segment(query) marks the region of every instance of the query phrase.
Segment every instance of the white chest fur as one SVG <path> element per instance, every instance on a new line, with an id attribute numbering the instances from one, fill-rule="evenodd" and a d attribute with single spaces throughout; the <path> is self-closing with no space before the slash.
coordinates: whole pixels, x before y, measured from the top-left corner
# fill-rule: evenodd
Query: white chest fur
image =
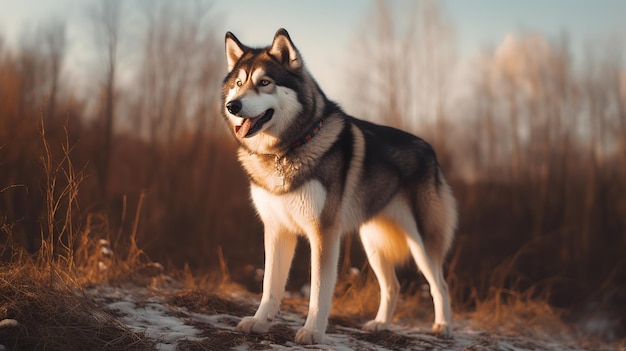
<path id="1" fill-rule="evenodd" d="M 273 194 L 255 185 L 251 185 L 251 195 L 257 210 L 266 227 L 282 228 L 294 233 L 307 235 L 312 230 L 319 227 L 320 217 L 324 208 L 327 192 L 323 185 L 318 180 L 313 180 L 306 183 L 294 191 L 282 195 Z"/>

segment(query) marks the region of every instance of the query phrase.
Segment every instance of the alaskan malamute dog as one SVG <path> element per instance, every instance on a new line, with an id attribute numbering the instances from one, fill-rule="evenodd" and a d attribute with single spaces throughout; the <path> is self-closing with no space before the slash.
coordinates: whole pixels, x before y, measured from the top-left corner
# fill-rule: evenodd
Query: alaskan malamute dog
<path id="1" fill-rule="evenodd" d="M 309 311 L 304 327 L 297 332 L 295 342 L 302 344 L 321 343 L 324 337 L 336 280 L 341 237 L 345 233 L 358 231 L 370 264 L 380 284 L 381 300 L 376 317 L 364 325 L 365 330 L 382 330 L 388 328 L 392 318 L 400 287 L 395 274 L 395 265 L 403 263 L 410 254 L 429 283 L 435 309 L 434 334 L 450 336 L 451 312 L 447 286 L 442 271 L 442 263 L 453 239 L 457 218 L 455 199 L 441 171 L 432 147 L 422 139 L 400 130 L 363 121 L 350 116 L 326 97 L 305 67 L 301 56 L 285 29 L 278 29 L 270 47 L 251 48 L 244 45 L 230 32 L 226 33 L 225 42 L 228 73 L 223 83 L 222 97 L 224 118 L 239 145 L 238 158 L 251 181 L 251 197 L 264 225 L 265 267 L 262 299 L 255 315 L 243 319 L 236 328 L 242 332 L 266 333 L 278 312 L 299 234 L 307 237 L 311 248 L 311 285 Z"/>

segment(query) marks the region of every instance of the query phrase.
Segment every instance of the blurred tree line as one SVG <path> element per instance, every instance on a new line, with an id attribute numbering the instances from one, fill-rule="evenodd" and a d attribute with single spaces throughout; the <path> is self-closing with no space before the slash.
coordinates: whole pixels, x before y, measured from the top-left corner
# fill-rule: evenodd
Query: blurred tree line
<path id="1" fill-rule="evenodd" d="M 432 142 L 458 199 L 460 226 L 448 273 L 457 303 L 467 303 L 505 289 L 549 291 L 553 302 L 567 307 L 589 298 L 601 301 L 624 301 L 626 232 L 626 70 L 620 38 L 588 45 L 583 58 L 573 55 L 567 36 L 549 39 L 533 33 L 510 34 L 497 48 L 487 48 L 459 74 L 454 28 L 442 8 L 431 1 L 415 2 L 399 11 L 390 1 L 374 1 L 368 18 L 353 41 L 350 68 L 345 71 L 355 107 L 345 108 L 350 114 L 409 130 Z M 3 247 L 10 241 L 34 252 L 47 232 L 42 223 L 44 209 L 41 122 L 58 159 L 63 157 L 61 146 L 67 138 L 73 165 L 84 177 L 79 195 L 80 215 L 73 219 L 80 228 L 88 226 L 95 239 L 110 237 L 113 243 L 129 231 L 142 198 L 137 239 L 153 260 L 200 269 L 217 268 L 222 255 L 236 280 L 249 268 L 262 266 L 262 228 L 249 202 L 247 180 L 236 162 L 235 145 L 221 120 L 219 103 L 220 83 L 225 73 L 222 36 L 213 25 L 216 20 L 209 7 L 197 2 L 137 3 L 130 12 L 120 0 L 95 1 L 88 12 L 101 62 L 90 77 L 90 96 L 79 95 L 63 70 L 66 48 L 65 24 L 52 19 L 12 48 L 0 41 L 0 233 Z M 130 80 L 120 84 L 120 43 L 132 33 L 138 63 Z M 364 259 L 356 243 L 349 263 L 358 267 Z M 294 269 L 307 273 L 305 255 L 299 255 Z M 134 15 L 131 27 L 123 16 L 129 12 Z"/>

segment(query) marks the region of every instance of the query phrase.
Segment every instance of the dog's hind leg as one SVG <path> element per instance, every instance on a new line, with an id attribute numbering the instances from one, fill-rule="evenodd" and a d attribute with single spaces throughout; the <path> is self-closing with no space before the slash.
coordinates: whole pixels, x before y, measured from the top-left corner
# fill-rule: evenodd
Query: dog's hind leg
<path id="1" fill-rule="evenodd" d="M 364 249 L 370 265 L 376 276 L 380 287 L 380 303 L 376 317 L 365 324 L 364 329 L 372 331 L 384 330 L 388 329 L 394 312 L 400 288 L 400 285 L 396 277 L 394 260 L 390 257 L 389 252 L 393 243 L 393 236 L 397 235 L 388 220 L 375 218 L 361 226 L 359 232 Z"/>
<path id="2" fill-rule="evenodd" d="M 451 311 L 447 284 L 444 279 L 442 269 L 442 263 L 434 260 L 427 254 L 422 241 L 419 235 L 413 236 L 407 238 L 408 245 L 420 271 L 421 271 L 429 284 L 435 311 L 435 321 L 433 327 L 433 333 L 442 337 L 447 337 L 451 336 L 450 323 L 451 325 Z"/>
<path id="3" fill-rule="evenodd" d="M 415 208 L 416 212 L 413 217 L 419 222 L 419 233 L 416 226 L 406 238 L 413 257 L 429 284 L 435 311 L 435 320 L 432 332 L 439 336 L 446 337 L 451 337 L 451 311 L 448 287 L 443 274 L 443 262 L 452 242 L 457 223 L 456 203 L 451 191 L 441 174 L 438 186 L 432 185 L 422 189 L 418 194 Z"/>
<path id="4" fill-rule="evenodd" d="M 395 262 L 400 262 L 405 256 L 407 246 L 416 262 L 419 269 L 429 283 L 435 311 L 435 321 L 432 332 L 443 337 L 450 337 L 451 311 L 447 285 L 443 277 L 442 264 L 445 252 L 443 246 L 425 246 L 417 224 L 418 217 L 414 215 L 412 207 L 401 197 L 396 197 L 378 217 L 377 222 L 385 224 L 376 240 L 385 244 L 379 244 L 379 248 L 384 248 L 387 256 L 393 258 Z M 439 215 L 435 218 L 430 218 L 430 222 L 422 223 L 422 227 L 428 230 L 425 234 L 430 235 L 429 239 L 435 239 L 431 236 L 444 235 L 439 230 L 447 225 L 444 216 Z M 430 202 L 422 204 L 432 208 L 423 208 L 426 216 L 431 215 L 436 216 L 437 214 L 430 211 L 439 209 L 432 203 L 440 199 L 429 198 Z M 434 242 L 444 243 L 446 238 L 440 238 Z M 398 244 L 399 236 L 402 242 Z M 440 228 L 438 224 L 445 225 Z"/>
<path id="5" fill-rule="evenodd" d="M 272 321 L 278 312 L 295 250 L 297 238 L 294 234 L 287 233 L 283 230 L 271 228 L 266 225 L 265 230 L 265 269 L 263 283 L 263 295 L 258 309 L 253 317 L 245 317 L 237 326 L 237 330 L 245 332 L 265 333 L 268 331 Z"/>

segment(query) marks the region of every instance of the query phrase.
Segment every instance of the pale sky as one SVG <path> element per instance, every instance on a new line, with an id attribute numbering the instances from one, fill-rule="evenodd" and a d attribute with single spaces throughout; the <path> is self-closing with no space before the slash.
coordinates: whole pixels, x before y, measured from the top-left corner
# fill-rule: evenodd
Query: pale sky
<path id="1" fill-rule="evenodd" d="M 243 43 L 255 46 L 266 45 L 270 43 L 276 30 L 281 27 L 286 28 L 302 54 L 310 70 L 332 98 L 340 94 L 341 85 L 336 83 L 342 71 L 349 63 L 348 43 L 356 36 L 357 29 L 364 23 L 368 12 L 372 5 L 371 1 L 324 0 L 310 1 L 252 0 L 216 0 L 212 9 L 219 31 L 232 31 Z M 580 50 L 586 43 L 613 35 L 626 36 L 626 1 L 622 0 L 534 0 L 516 1 L 494 0 L 440 0 L 455 28 L 458 52 L 461 59 L 468 59 L 487 46 L 496 47 L 508 33 L 525 32 L 529 31 L 543 34 L 551 38 L 556 38 L 562 33 L 568 33 L 573 50 Z M 93 65 L 93 45 L 86 13 L 90 3 L 97 0 L 0 0 L 0 33 L 11 46 L 19 43 L 21 33 L 32 29 L 50 17 L 62 18 L 67 22 L 68 57 L 65 64 L 80 67 Z M 399 3 L 410 4 L 411 0 L 404 0 Z"/>

